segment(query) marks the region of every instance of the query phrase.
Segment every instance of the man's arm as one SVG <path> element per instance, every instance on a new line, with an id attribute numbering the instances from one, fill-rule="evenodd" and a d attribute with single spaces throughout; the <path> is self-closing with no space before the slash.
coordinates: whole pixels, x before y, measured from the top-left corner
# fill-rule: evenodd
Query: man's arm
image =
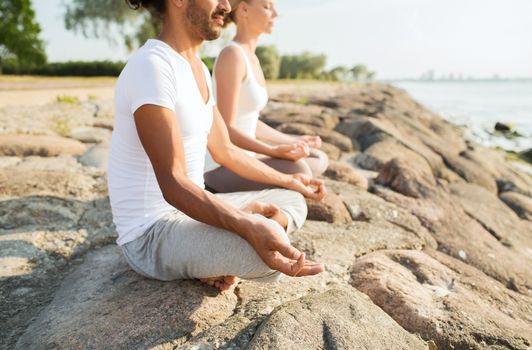
<path id="1" fill-rule="evenodd" d="M 228 205 L 213 195 L 194 184 L 187 176 L 183 142 L 174 112 L 166 108 L 154 105 L 143 105 L 134 114 L 137 131 L 141 142 L 150 160 L 163 195 L 167 202 L 190 217 L 194 219 L 210 225 L 226 229 L 239 235 L 251 244 L 266 264 L 271 268 L 292 276 L 312 275 L 323 271 L 323 265 L 305 261 L 304 254 L 281 240 L 272 226 L 241 210 Z"/>
<path id="2" fill-rule="evenodd" d="M 293 190 L 301 193 L 306 197 L 319 201 L 326 195 L 326 191 L 323 181 L 311 178 L 302 174 L 284 174 L 272 168 L 255 158 L 248 155 L 240 148 L 235 146 L 231 141 L 228 134 L 227 128 L 216 106 L 215 105 L 213 123 L 208 142 L 208 148 L 215 161 L 237 174 L 249 180 L 256 182 L 275 186 Z"/>

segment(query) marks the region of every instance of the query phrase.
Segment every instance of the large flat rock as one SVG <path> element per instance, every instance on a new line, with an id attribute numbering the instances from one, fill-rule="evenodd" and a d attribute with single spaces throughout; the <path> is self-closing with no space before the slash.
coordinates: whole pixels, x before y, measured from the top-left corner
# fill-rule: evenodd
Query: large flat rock
<path id="1" fill-rule="evenodd" d="M 373 301 L 408 331 L 418 333 L 427 341 L 431 340 L 435 342 L 439 349 L 526 349 L 532 344 L 532 306 L 530 298 L 509 290 L 503 285 L 474 268 L 446 255 L 433 251 L 429 255 L 418 251 L 395 250 L 372 253 L 357 260 L 352 269 L 352 285 L 370 296 Z"/>
<path id="2" fill-rule="evenodd" d="M 385 313 L 371 302 L 366 296 L 353 290 L 330 290 L 317 295 L 311 295 L 278 307 L 262 324 L 247 348 L 251 350 L 266 349 L 367 349 L 429 349 L 423 341 L 403 329 Z"/>
<path id="3" fill-rule="evenodd" d="M 121 348 L 136 349 L 152 347 L 165 342 L 182 340 L 191 335 L 197 334 L 207 327 L 221 323 L 232 314 L 238 298 L 231 292 L 219 293 L 212 288 L 197 281 L 187 281 L 165 282 L 147 279 L 130 270 L 118 247 L 110 246 L 90 253 L 86 258 L 84 263 L 77 268 L 66 278 L 49 306 L 45 308 L 16 344 L 16 349 L 83 348 Z"/>
<path id="4" fill-rule="evenodd" d="M 0 156 L 29 156 L 33 155 L 42 156 L 75 155 L 80 155 L 85 151 L 86 146 L 80 142 L 75 140 L 54 136 L 26 135 L 0 135 Z"/>

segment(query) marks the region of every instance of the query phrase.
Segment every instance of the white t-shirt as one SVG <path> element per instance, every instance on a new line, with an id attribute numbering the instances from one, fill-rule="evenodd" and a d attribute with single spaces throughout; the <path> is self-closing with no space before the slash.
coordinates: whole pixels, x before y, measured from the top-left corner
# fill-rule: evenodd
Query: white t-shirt
<path id="1" fill-rule="evenodd" d="M 246 135 L 252 138 L 256 139 L 256 132 L 257 124 L 259 119 L 260 111 L 266 107 L 268 100 L 268 93 L 266 88 L 257 81 L 251 62 L 245 52 L 240 45 L 233 41 L 227 45 L 237 47 L 243 57 L 246 68 L 246 76 L 240 88 L 235 123 L 237 128 Z M 221 165 L 217 164 L 209 153 L 207 153 L 205 171 L 208 172 L 213 170 Z M 215 93 L 216 95 L 216 65 L 215 63 L 213 76 Z M 254 157 L 256 153 L 246 151 L 249 155 Z"/>
<path id="2" fill-rule="evenodd" d="M 115 92 L 115 122 L 109 155 L 108 186 L 113 217 L 119 236 L 117 243 L 123 245 L 138 238 L 156 221 L 176 209 L 165 201 L 156 179 L 152 165 L 139 139 L 134 119 L 134 112 L 140 107 L 146 104 L 158 105 L 174 111 L 180 130 L 184 145 L 187 175 L 196 185 L 204 188 L 204 164 L 207 147 L 207 139 L 212 125 L 214 100 L 209 72 L 204 64 L 204 70 L 209 92 L 209 101 L 205 103 L 197 85 L 191 66 L 184 58 L 164 42 L 150 38 L 130 59 L 118 79 Z"/>

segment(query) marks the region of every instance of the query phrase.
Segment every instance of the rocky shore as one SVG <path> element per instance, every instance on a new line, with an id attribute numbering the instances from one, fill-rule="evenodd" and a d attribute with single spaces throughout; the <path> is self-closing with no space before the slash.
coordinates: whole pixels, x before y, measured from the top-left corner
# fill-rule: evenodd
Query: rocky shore
<path id="1" fill-rule="evenodd" d="M 113 105 L 111 96 L 67 99 L 63 97 L 45 104 L 13 104 L 0 106 L 0 341 L 2 349 L 119 349 L 529 349 L 532 343 L 532 177 L 516 167 L 504 154 L 466 140 L 461 130 L 438 117 L 397 88 L 377 84 L 358 86 L 317 85 L 300 88 L 281 84 L 271 94 L 272 99 L 261 119 L 284 132 L 319 134 L 325 142 L 324 147 L 332 161 L 325 175 L 329 193 L 324 203 L 309 203 L 309 220 L 290 240 L 310 258 L 327 264 L 326 273 L 306 278 L 286 278 L 276 285 L 240 281 L 232 290 L 221 293 L 197 281 L 162 282 L 143 278 L 129 269 L 116 244 L 106 187 L 107 150 L 113 125 Z"/>

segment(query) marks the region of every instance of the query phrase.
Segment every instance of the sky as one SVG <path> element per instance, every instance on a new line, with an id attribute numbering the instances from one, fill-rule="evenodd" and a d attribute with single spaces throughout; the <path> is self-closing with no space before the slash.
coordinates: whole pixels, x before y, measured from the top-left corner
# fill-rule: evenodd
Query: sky
<path id="1" fill-rule="evenodd" d="M 282 54 L 297 54 L 305 51 L 327 54 L 328 69 L 338 65 L 350 67 L 359 63 L 365 64 L 382 79 L 407 78 L 416 78 L 431 68 L 439 76 L 450 74 L 477 77 L 491 77 L 495 74 L 504 77 L 532 77 L 532 0 L 299 0 L 275 0 L 279 15 L 273 35 L 261 36 L 260 44 L 275 45 Z M 50 61 L 85 60 L 126 60 L 129 54 L 121 42 L 111 44 L 105 39 L 86 39 L 82 35 L 67 31 L 64 27 L 64 3 L 71 0 L 33 0 L 37 19 L 42 29 L 41 37 L 47 42 L 46 49 Z"/>

